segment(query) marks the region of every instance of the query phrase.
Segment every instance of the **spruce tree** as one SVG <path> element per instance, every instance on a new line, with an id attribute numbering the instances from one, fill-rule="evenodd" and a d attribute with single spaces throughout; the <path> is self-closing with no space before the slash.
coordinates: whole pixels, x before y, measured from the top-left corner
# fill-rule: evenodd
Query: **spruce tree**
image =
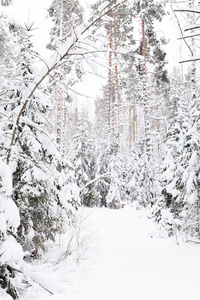
<path id="1" fill-rule="evenodd" d="M 185 91 L 188 87 L 187 79 L 183 81 L 179 72 L 176 69 L 171 79 L 170 104 L 168 107 L 169 115 L 169 123 L 167 136 L 165 157 L 160 169 L 161 174 L 160 179 L 160 195 L 154 209 L 154 213 L 157 221 L 159 221 L 168 233 L 170 235 L 174 235 L 174 230 L 181 229 L 181 222 L 182 218 L 181 214 L 184 206 L 183 195 L 183 174 L 185 166 L 185 162 L 183 161 L 184 155 L 185 142 L 188 138 L 189 123 L 189 119 L 187 103 L 188 99 Z"/>
<path id="2" fill-rule="evenodd" d="M 73 151 L 71 157 L 72 162 L 74 166 L 75 175 L 77 184 L 81 190 L 81 199 L 82 205 L 91 207 L 96 205 L 96 192 L 94 188 L 94 184 L 90 184 L 90 185 L 84 188 L 84 186 L 94 179 L 96 174 L 96 168 L 95 149 L 93 141 L 91 137 L 91 125 L 84 112 L 79 114 L 77 125 L 77 132 L 73 139 Z"/>
<path id="3" fill-rule="evenodd" d="M 107 198 L 110 186 L 111 180 L 110 176 L 109 175 L 109 164 L 113 156 L 113 147 L 105 142 L 103 144 L 103 140 L 98 140 L 97 144 L 98 144 L 96 151 L 97 160 L 96 162 L 97 166 L 96 173 L 96 177 L 103 176 L 103 174 L 107 174 L 99 180 L 95 182 L 95 189 L 97 192 L 97 206 L 102 207 L 102 206 L 106 207 L 108 206 L 107 202 Z"/>
<path id="4" fill-rule="evenodd" d="M 18 268 L 23 258 L 23 252 L 21 247 L 16 240 L 17 229 L 20 223 L 19 212 L 16 205 L 13 200 L 12 195 L 12 172 L 5 162 L 6 152 L 6 148 L 9 144 L 7 135 L 5 131 L 5 123 L 8 124 L 9 119 L 9 115 L 4 106 L 10 102 L 8 97 L 6 97 L 8 85 L 11 81 L 13 68 L 15 67 L 15 62 L 12 55 L 12 48 L 13 38 L 9 31 L 9 23 L 6 17 L 0 16 L 1 39 L 0 40 L 0 55 L 1 59 L 0 74 L 0 137 L 0 147 L 0 215 L 1 223 L 0 230 L 0 288 L 4 289 L 14 300 L 18 297 L 17 286 L 18 281 L 15 269 Z M 12 130 L 12 127 L 8 128 Z"/>
<path id="5" fill-rule="evenodd" d="M 68 180 L 73 184 L 73 176 L 70 172 L 71 167 L 62 158 L 55 145 L 55 138 L 48 133 L 47 111 L 48 107 L 45 94 L 44 94 L 42 87 L 35 95 L 23 113 L 16 129 L 15 140 L 13 141 L 12 154 L 9 159 L 9 163 L 11 167 L 13 175 L 13 199 L 18 207 L 20 214 L 20 225 L 17 232 L 17 238 L 23 248 L 32 252 L 37 256 L 40 250 L 45 250 L 45 242 L 49 239 L 54 241 L 56 232 L 62 231 L 66 224 L 71 222 L 70 218 L 74 218 L 79 199 L 71 193 L 71 197 L 63 198 L 63 191 L 69 183 L 65 182 Z M 5 153 L 8 149 L 10 141 L 10 133 L 15 127 L 16 117 L 17 113 L 21 108 L 28 89 L 35 77 L 32 65 L 35 61 L 37 54 L 33 52 L 29 30 L 13 25 L 9 29 L 11 29 L 14 43 L 12 53 L 14 53 L 15 63 L 11 79 L 5 87 L 4 101 L 2 106 L 5 112 L 2 118 L 4 122 L 2 129 L 3 131 L 4 141 L 1 145 L 1 154 Z"/>

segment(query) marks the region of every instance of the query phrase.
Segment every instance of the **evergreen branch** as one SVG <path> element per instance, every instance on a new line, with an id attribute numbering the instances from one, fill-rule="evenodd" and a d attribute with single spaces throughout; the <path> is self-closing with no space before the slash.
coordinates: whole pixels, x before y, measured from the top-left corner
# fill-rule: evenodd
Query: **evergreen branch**
<path id="1" fill-rule="evenodd" d="M 22 105 L 22 106 L 16 120 L 16 124 L 15 124 L 12 136 L 10 145 L 8 150 L 7 159 L 7 164 L 9 164 L 10 160 L 10 158 L 16 135 L 17 131 L 17 127 L 19 126 L 20 119 L 30 100 L 34 94 L 35 92 L 43 81 L 44 81 L 51 71 L 52 71 L 57 67 L 58 63 L 56 62 L 46 73 L 36 84 L 25 101 Z"/>
<path id="2" fill-rule="evenodd" d="M 86 32 L 99 21 L 100 21 L 102 17 L 103 17 L 117 7 L 123 3 L 127 1 L 128 0 L 124 0 L 119 3 L 114 5 L 93 21 L 84 29 L 83 30 L 80 35 L 80 37 L 84 35 L 85 31 Z M 62 61 L 65 57 L 69 55 L 69 52 L 79 40 L 81 38 L 77 37 L 76 37 L 75 41 L 74 41 L 63 56 L 61 56 L 60 61 Z"/>

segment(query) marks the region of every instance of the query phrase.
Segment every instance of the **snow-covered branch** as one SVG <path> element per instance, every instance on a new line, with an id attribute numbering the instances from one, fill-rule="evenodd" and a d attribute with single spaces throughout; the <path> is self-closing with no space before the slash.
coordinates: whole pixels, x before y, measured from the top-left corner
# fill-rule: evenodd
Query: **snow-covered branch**
<path id="1" fill-rule="evenodd" d="M 174 9 L 175 12 L 183 12 L 196 13 L 200 14 L 200 10 L 196 9 L 187 8 L 183 8 L 181 9 Z"/>
<path id="2" fill-rule="evenodd" d="M 179 40 L 188 38 L 192 38 L 198 36 L 200 36 L 200 33 L 191 35 L 185 36 L 183 36 L 177 39 Z"/>
<path id="3" fill-rule="evenodd" d="M 191 62 L 200 61 L 200 57 L 195 57 L 187 59 L 180 61 L 178 62 L 180 63 Z"/>
<path id="4" fill-rule="evenodd" d="M 200 29 L 200 25 L 194 25 L 196 26 L 191 26 L 187 28 L 184 29 L 184 31 L 188 31 L 196 29 Z"/>
<path id="5" fill-rule="evenodd" d="M 107 173 L 102 174 L 92 180 L 87 183 L 84 187 L 80 188 L 79 192 L 81 193 L 84 189 L 93 183 L 104 177 L 109 176 L 111 176 L 111 172 L 107 172 Z"/>

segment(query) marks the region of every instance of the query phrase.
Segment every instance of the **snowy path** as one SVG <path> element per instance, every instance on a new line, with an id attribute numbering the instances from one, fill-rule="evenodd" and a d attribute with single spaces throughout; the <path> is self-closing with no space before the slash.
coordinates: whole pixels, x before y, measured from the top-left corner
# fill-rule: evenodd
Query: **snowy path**
<path id="1" fill-rule="evenodd" d="M 37 281 L 41 278 L 43 284 L 55 294 L 52 296 L 48 295 L 45 291 L 41 294 L 35 290 L 27 297 L 22 300 L 177 300 L 200 299 L 200 245 L 183 245 L 178 247 L 172 240 L 166 240 L 155 237 L 151 238 L 153 232 L 156 232 L 156 225 L 151 220 L 147 219 L 141 211 L 136 211 L 135 208 L 126 208 L 118 210 L 110 210 L 104 208 L 100 209 L 84 209 L 84 215 L 87 216 L 86 228 L 83 228 L 83 240 L 85 239 L 88 244 L 88 249 L 82 253 L 79 267 L 70 267 L 70 260 L 74 258 L 70 256 L 68 260 L 64 261 L 51 270 L 48 265 L 45 271 L 44 265 L 40 267 L 44 275 L 35 275 Z M 98 235 L 97 241 L 88 240 Z M 89 246 L 91 241 L 92 247 Z"/>
<path id="2" fill-rule="evenodd" d="M 103 209 L 95 210 L 90 217 L 100 235 L 100 251 L 93 261 L 93 266 L 89 274 L 86 274 L 79 286 L 79 291 L 71 295 L 71 300 L 134 300 L 159 300 L 200 299 L 200 247 L 192 245 L 182 246 L 178 247 L 173 241 L 155 238 L 151 238 L 151 233 L 154 228 L 154 224 L 145 218 L 139 218 L 140 213 L 130 208 L 126 208 L 119 210 L 111 210 Z"/>

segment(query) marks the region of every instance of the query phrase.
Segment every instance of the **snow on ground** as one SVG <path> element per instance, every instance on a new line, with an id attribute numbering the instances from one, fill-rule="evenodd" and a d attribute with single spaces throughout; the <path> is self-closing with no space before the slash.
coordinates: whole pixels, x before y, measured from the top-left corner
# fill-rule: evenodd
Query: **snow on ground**
<path id="1" fill-rule="evenodd" d="M 133 207 L 125 207 L 124 209 L 114 210 L 110 210 L 105 208 L 97 209 L 84 209 L 82 217 L 82 230 L 78 231 L 79 225 L 73 235 L 75 240 L 71 242 L 71 249 L 77 249 L 65 259 L 61 254 L 66 253 L 69 243 L 70 238 L 63 240 L 59 242 L 60 246 L 56 246 L 47 254 L 43 258 L 43 265 L 30 266 L 26 265 L 24 268 L 25 273 L 29 275 L 33 281 L 33 286 L 28 289 L 28 293 L 20 299 L 27 300 L 120 300 L 174 300 L 199 299 L 200 293 L 200 245 L 182 245 L 178 246 L 172 239 L 159 239 L 157 231 L 156 224 L 146 217 L 144 211 L 138 211 Z M 53 293 L 53 295 L 34 282 L 39 282 L 39 283 L 48 290 Z M 78 244 L 73 242 L 78 240 Z"/>
<path id="2" fill-rule="evenodd" d="M 72 293 L 68 299 L 73 300 L 119 300 L 124 299 L 129 300 L 158 300 L 199 299 L 200 291 L 200 265 L 199 246 L 178 246 L 171 240 L 164 240 L 151 236 L 156 234 L 156 226 L 152 222 L 145 217 L 140 217 L 141 213 L 130 207 L 124 209 L 118 210 L 96 209 L 90 217 L 99 233 L 99 252 L 93 260 L 93 267 L 84 279 L 80 282 L 80 286 L 76 293 Z"/>

